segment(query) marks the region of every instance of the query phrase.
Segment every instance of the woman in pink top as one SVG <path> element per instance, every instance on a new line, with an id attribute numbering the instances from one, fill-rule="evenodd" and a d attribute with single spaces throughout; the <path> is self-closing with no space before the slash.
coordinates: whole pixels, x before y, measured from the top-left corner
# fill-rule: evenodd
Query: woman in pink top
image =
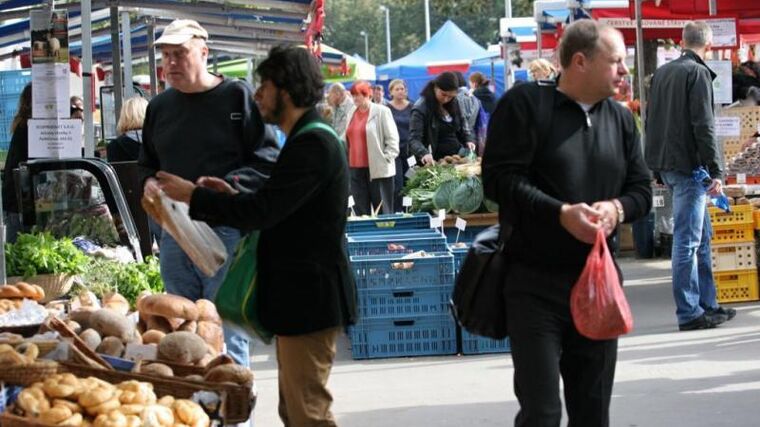
<path id="1" fill-rule="evenodd" d="M 355 202 L 354 211 L 360 215 L 370 214 L 370 205 L 376 209 L 382 202 L 382 213 L 394 213 L 394 177 L 396 173 L 395 160 L 399 153 L 399 135 L 390 108 L 371 102 L 372 88 L 370 84 L 364 81 L 357 81 L 350 90 L 356 107 L 349 114 L 348 125 L 343 139 L 347 142 L 350 176 L 350 192 Z"/>

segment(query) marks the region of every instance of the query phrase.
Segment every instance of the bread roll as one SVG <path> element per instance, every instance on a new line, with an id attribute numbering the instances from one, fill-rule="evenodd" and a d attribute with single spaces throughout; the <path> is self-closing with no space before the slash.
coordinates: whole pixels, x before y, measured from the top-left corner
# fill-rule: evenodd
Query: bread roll
<path id="1" fill-rule="evenodd" d="M 113 310 L 123 315 L 127 315 L 129 311 L 130 307 L 129 303 L 126 298 L 121 295 L 117 293 L 111 293 L 103 297 L 103 307 Z"/>
<path id="2" fill-rule="evenodd" d="M 187 320 L 198 320 L 198 310 L 195 304 L 188 299 L 180 296 L 167 294 L 152 295 L 142 298 L 138 303 L 138 310 L 142 313 L 169 318 L 179 318 Z"/>
<path id="3" fill-rule="evenodd" d="M 166 334 L 164 332 L 157 330 L 148 330 L 142 335 L 142 339 L 144 344 L 158 344 L 161 340 Z"/>
<path id="4" fill-rule="evenodd" d="M 234 364 L 228 364 L 224 365 L 220 365 L 208 370 L 203 379 L 210 382 L 230 382 L 241 385 L 245 385 L 252 384 L 253 380 L 253 374 L 251 370 L 240 365 Z"/>
<path id="5" fill-rule="evenodd" d="M 147 330 L 157 330 L 165 333 L 166 334 L 173 332 L 173 328 L 166 318 L 161 316 L 157 316 L 146 314 L 144 316 Z"/>
<path id="6" fill-rule="evenodd" d="M 202 358 L 206 354 L 207 350 L 206 344 L 201 337 L 190 332 L 181 331 L 168 334 L 160 342 L 158 348 L 159 358 L 181 364 L 194 364 Z"/>
<path id="7" fill-rule="evenodd" d="M 222 321 L 219 315 L 214 303 L 209 300 L 205 299 L 200 299 L 195 303 L 199 313 L 199 320 L 212 322 L 221 325 Z"/>
<path id="8" fill-rule="evenodd" d="M 91 315 L 89 321 L 91 327 L 100 333 L 101 337 L 111 336 L 116 337 L 126 342 L 133 337 L 135 326 L 134 322 L 132 322 L 125 316 L 110 309 L 101 309 Z"/>

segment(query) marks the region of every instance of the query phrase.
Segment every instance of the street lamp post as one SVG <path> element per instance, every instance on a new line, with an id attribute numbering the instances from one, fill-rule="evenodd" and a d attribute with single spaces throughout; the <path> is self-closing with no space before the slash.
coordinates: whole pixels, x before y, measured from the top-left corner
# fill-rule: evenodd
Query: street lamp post
<path id="1" fill-rule="evenodd" d="M 391 61 L 391 38 L 390 29 L 389 12 L 389 8 L 383 5 L 378 8 L 385 13 L 386 40 L 387 58 L 387 62 L 390 63 Z"/>
<path id="2" fill-rule="evenodd" d="M 360 36 L 363 36 L 364 38 L 365 50 L 365 60 L 368 62 L 370 62 L 369 56 L 368 45 L 368 33 L 365 31 L 360 31 Z"/>

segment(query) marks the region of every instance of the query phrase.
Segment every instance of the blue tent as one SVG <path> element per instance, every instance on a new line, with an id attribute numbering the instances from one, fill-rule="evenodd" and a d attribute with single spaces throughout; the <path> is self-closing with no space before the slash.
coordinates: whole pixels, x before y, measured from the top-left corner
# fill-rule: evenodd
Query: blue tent
<path id="1" fill-rule="evenodd" d="M 497 57 L 492 60 L 483 59 L 495 56 L 479 45 L 451 21 L 447 21 L 425 44 L 407 56 L 377 67 L 376 71 L 378 83 L 387 86 L 390 81 L 397 78 L 405 79 L 408 89 L 410 99 L 416 100 L 427 82 L 443 71 L 461 71 L 466 77 L 473 72 L 478 71 L 482 73 L 495 84 L 497 94 L 501 94 L 504 89 L 504 61 Z"/>

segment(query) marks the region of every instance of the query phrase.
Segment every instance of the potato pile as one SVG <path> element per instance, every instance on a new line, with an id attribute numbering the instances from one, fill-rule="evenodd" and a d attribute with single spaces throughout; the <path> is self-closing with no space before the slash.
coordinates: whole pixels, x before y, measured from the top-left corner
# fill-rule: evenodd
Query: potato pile
<path id="1" fill-rule="evenodd" d="M 55 374 L 43 382 L 38 382 L 22 390 L 18 397 L 14 412 L 18 415 L 32 419 L 36 422 L 57 426 L 128 427 L 171 427 L 180 425 L 194 427 L 210 427 L 210 419 L 201 406 L 191 401 L 167 396 L 158 399 L 153 390 L 152 384 L 130 380 L 114 385 L 94 377 L 82 379 L 70 373 Z"/>
<path id="2" fill-rule="evenodd" d="M 138 330 L 142 331 L 141 339 L 144 344 L 158 344 L 158 354 L 161 359 L 179 364 L 205 366 L 209 361 L 222 352 L 224 343 L 224 339 L 221 320 L 213 303 L 209 300 L 201 299 L 194 303 L 188 299 L 180 296 L 165 294 L 159 295 L 149 295 L 139 299 L 137 303 L 140 319 L 138 323 Z"/>

